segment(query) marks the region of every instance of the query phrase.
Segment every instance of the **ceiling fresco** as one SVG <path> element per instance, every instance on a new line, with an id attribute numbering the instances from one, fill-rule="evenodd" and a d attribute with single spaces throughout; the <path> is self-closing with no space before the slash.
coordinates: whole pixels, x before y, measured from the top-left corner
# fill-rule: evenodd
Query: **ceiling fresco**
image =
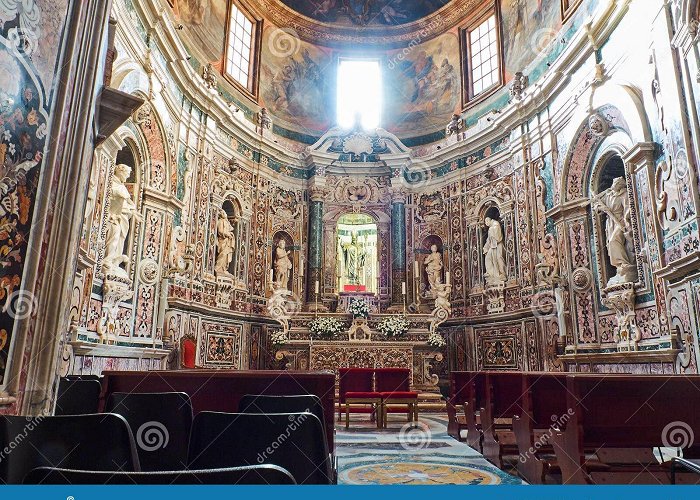
<path id="1" fill-rule="evenodd" d="M 452 0 L 281 0 L 286 6 L 307 17 L 320 22 L 337 24 L 349 26 L 395 26 L 410 23 L 432 14 L 448 4 Z"/>

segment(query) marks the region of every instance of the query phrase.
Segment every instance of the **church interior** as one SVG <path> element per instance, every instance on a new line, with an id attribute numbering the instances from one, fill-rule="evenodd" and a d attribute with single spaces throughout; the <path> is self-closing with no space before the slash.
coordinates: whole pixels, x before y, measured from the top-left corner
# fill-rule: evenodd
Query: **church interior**
<path id="1" fill-rule="evenodd" d="M 513 485 L 700 484 L 700 177 L 700 1 L 684 0 L 0 0 L 0 484 L 492 484 Z"/>

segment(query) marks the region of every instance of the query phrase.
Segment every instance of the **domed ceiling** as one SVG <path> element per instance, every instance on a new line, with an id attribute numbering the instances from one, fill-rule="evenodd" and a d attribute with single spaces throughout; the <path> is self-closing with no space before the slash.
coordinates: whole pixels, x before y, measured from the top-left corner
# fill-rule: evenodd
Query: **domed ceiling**
<path id="1" fill-rule="evenodd" d="M 311 0 L 280 0 L 287 6 L 293 10 L 307 17 L 320 22 L 336 24 L 347 26 L 368 26 L 385 25 L 394 26 L 411 23 L 436 12 L 452 0 Z"/>

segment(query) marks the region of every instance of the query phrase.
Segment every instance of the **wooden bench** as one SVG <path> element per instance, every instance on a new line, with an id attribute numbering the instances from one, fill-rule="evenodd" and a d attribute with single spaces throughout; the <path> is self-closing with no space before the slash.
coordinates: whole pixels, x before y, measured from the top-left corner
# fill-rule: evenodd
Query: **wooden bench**
<path id="1" fill-rule="evenodd" d="M 451 401 L 452 404 L 448 404 L 448 412 L 454 412 L 454 417 L 449 417 L 452 421 L 452 433 L 459 433 L 460 427 L 466 427 L 467 431 L 467 436 L 466 441 L 468 445 L 479 452 L 482 452 L 482 436 L 480 418 L 480 411 L 483 406 L 485 394 L 485 382 L 486 372 L 453 372 L 451 375 L 451 392 L 452 396 Z M 464 424 L 459 424 L 457 420 L 457 410 L 461 404 L 464 416 Z"/>
<path id="2" fill-rule="evenodd" d="M 477 372 L 466 371 L 450 372 L 450 395 L 446 405 L 448 417 L 448 434 L 457 440 L 462 441 L 461 430 L 467 430 L 465 414 L 463 412 L 463 405 L 468 399 L 467 394 L 471 380 Z"/>
<path id="3" fill-rule="evenodd" d="M 522 383 L 519 405 L 520 414 L 515 416 L 513 422 L 513 429 L 518 449 L 518 471 L 525 480 L 532 484 L 543 484 L 547 475 L 551 472 L 559 473 L 558 467 L 550 439 L 558 423 L 567 421 L 571 417 L 567 412 L 566 386 L 567 373 L 539 372 L 537 373 L 524 373 L 521 379 Z"/>
<path id="4" fill-rule="evenodd" d="M 481 425 L 483 437 L 482 452 L 485 458 L 500 468 L 503 468 L 503 455 L 518 452 L 512 425 L 514 416 L 522 413 L 519 403 L 522 392 L 522 379 L 525 373 L 519 372 L 485 372 L 485 390 L 483 403 L 480 415 Z"/>
<path id="5" fill-rule="evenodd" d="M 697 403 L 700 399 L 700 376 L 658 375 L 653 376 L 613 375 L 568 375 L 566 402 L 570 418 L 553 433 L 551 440 L 562 475 L 562 484 L 646 484 L 671 483 L 670 464 L 659 462 L 654 455 L 654 448 L 669 444 L 690 443 L 683 454 L 696 455 L 700 446 L 700 414 Z M 677 474 L 677 482 L 695 482 L 698 476 Z M 592 455 L 585 450 L 596 450 Z"/>
<path id="6" fill-rule="evenodd" d="M 160 371 L 103 371 L 102 392 L 100 396 L 100 411 L 111 393 L 116 392 L 138 393 L 153 392 L 184 392 L 190 396 L 195 415 L 202 411 L 211 411 L 231 413 L 237 412 L 241 398 L 248 394 L 281 395 L 313 394 L 319 397 L 323 405 L 326 432 L 329 449 L 334 454 L 335 373 L 330 372 L 286 371 L 266 371 L 260 370 L 240 371 L 198 369 L 194 370 Z"/>

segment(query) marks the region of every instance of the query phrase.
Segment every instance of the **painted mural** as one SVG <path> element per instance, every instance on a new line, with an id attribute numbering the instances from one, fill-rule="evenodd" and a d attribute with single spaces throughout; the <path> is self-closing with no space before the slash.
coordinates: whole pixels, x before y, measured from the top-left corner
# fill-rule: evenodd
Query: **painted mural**
<path id="1" fill-rule="evenodd" d="M 333 90 L 329 76 L 335 72 L 334 59 L 331 52 L 290 37 L 285 31 L 275 28 L 268 28 L 264 34 L 262 53 L 261 82 L 261 103 L 286 126 L 292 130 L 306 134 L 317 134 L 325 132 L 331 125 L 331 118 L 334 114 L 331 110 L 335 110 Z"/>
<path id="2" fill-rule="evenodd" d="M 416 135 L 444 127 L 453 113 L 458 112 L 460 89 L 459 41 L 456 31 L 452 31 L 426 43 L 409 49 L 404 49 L 390 53 L 384 71 L 385 84 L 383 125 L 398 136 Z"/>
<path id="3" fill-rule="evenodd" d="M 505 67 L 508 81 L 518 71 L 522 71 L 530 62 L 546 52 L 561 26 L 561 11 L 560 2 L 556 1 L 534 0 L 505 0 L 501 3 L 502 23 L 502 33 Z"/>
<path id="4" fill-rule="evenodd" d="M 173 9 L 176 15 L 197 47 L 201 52 L 206 62 L 216 63 L 222 60 L 225 42 L 227 7 L 227 0 L 173 0 Z"/>
<path id="5" fill-rule="evenodd" d="M 399 25 L 413 22 L 435 12 L 449 3 L 451 0 L 322 0 L 317 2 L 312 0 L 281 0 L 285 5 L 307 17 L 321 22 L 363 26 L 372 25 Z"/>

